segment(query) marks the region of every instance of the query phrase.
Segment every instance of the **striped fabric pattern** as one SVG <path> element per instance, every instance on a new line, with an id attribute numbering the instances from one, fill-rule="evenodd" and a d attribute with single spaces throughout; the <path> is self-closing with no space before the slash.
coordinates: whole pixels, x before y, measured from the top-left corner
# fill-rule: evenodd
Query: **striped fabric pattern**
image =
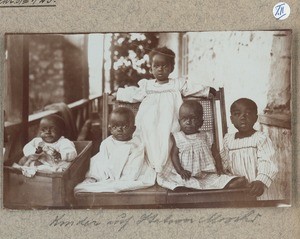
<path id="1" fill-rule="evenodd" d="M 258 180 L 262 182 L 269 188 L 275 177 L 278 171 L 277 164 L 274 157 L 275 152 L 270 139 L 265 133 L 261 132 L 255 132 L 252 136 L 240 139 L 240 138 L 235 139 L 235 134 L 229 134 L 225 135 L 224 140 L 224 145 L 221 154 L 224 169 L 234 175 L 245 176 L 250 182 Z M 267 200 L 274 199 L 272 195 L 266 189 L 264 194 L 258 199 L 266 199 L 263 195 L 269 194 Z"/>

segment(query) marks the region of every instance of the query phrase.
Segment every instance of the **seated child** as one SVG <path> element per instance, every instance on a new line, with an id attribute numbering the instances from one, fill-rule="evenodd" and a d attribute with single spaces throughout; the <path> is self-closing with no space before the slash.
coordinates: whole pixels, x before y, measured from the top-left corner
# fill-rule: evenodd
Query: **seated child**
<path id="1" fill-rule="evenodd" d="M 128 190 L 133 190 L 148 187 L 154 185 L 156 174 L 154 170 L 149 166 L 149 162 L 145 160 L 144 150 L 144 146 L 141 141 L 137 136 L 132 137 L 135 130 L 134 122 L 136 118 L 130 109 L 123 107 L 116 108 L 111 114 L 109 121 L 109 129 L 112 135 L 107 138 L 101 143 L 99 152 L 91 158 L 89 170 L 84 181 L 76 186 L 74 190 L 76 192 L 116 192 Z"/>
<path id="2" fill-rule="evenodd" d="M 203 124 L 203 109 L 201 104 L 194 100 L 188 100 L 182 104 L 179 110 L 179 122 L 181 131 L 173 133 L 172 136 L 173 145 L 171 151 L 171 161 L 168 161 L 162 173 L 158 175 L 158 184 L 169 189 L 178 189 L 182 187 L 205 190 L 212 189 L 234 188 L 245 187 L 248 181 L 243 177 L 230 176 L 224 174 L 218 175 L 216 172 L 216 168 L 211 150 L 213 142 L 212 137 L 204 132 L 200 132 L 199 129 Z"/>
<path id="3" fill-rule="evenodd" d="M 244 176 L 250 181 L 249 187 L 251 188 L 250 194 L 257 197 L 262 195 L 266 189 L 270 186 L 278 171 L 276 163 L 274 160 L 274 151 L 271 140 L 269 138 L 265 133 L 254 130 L 253 126 L 257 120 L 257 107 L 256 103 L 249 99 L 245 98 L 242 98 L 237 100 L 232 104 L 230 109 L 231 115 L 231 121 L 238 131 L 235 133 L 225 135 L 223 149 L 221 154 L 223 163 L 224 170 L 235 175 Z M 270 200 L 271 195 L 268 192 Z M 257 199 L 262 199 L 265 197 L 261 197 Z"/>
<path id="4" fill-rule="evenodd" d="M 37 170 L 55 172 L 64 170 L 69 165 L 68 161 L 69 162 L 76 158 L 77 154 L 75 147 L 73 142 L 63 137 L 64 134 L 65 124 L 63 120 L 60 116 L 56 115 L 51 115 L 45 117 L 41 119 L 39 128 L 39 132 L 40 136 L 32 139 L 31 141 L 24 146 L 23 150 L 24 156 L 19 162 L 19 166 L 15 164 L 14 167 L 18 167 L 21 166 L 23 171 L 24 175 L 30 177 L 34 175 Z M 30 167 L 31 169 L 26 168 Z"/>

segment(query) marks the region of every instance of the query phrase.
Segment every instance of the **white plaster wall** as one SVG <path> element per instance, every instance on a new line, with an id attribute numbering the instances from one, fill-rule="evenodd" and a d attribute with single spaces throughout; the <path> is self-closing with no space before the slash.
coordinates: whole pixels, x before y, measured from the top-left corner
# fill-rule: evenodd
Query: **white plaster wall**
<path id="1" fill-rule="evenodd" d="M 227 113 L 229 132 L 235 131 L 234 127 L 231 125 L 229 117 L 230 113 L 230 105 L 237 99 L 243 97 L 249 98 L 253 100 L 257 103 L 259 112 L 261 115 L 268 104 L 273 106 L 286 104 L 290 99 L 290 64 L 291 34 L 288 33 L 284 36 L 283 32 L 265 31 L 242 31 L 228 32 L 208 32 L 188 33 L 189 39 L 189 78 L 192 80 L 201 80 L 205 85 L 209 85 L 216 88 L 220 87 L 224 87 L 225 91 L 226 109 Z"/>

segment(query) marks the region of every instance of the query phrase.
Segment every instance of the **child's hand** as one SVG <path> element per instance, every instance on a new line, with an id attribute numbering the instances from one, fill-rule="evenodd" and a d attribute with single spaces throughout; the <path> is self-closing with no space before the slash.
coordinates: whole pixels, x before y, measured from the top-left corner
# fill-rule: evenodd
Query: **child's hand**
<path id="1" fill-rule="evenodd" d="M 215 90 L 217 89 L 215 89 L 211 87 L 210 86 L 209 93 L 212 94 L 214 96 L 216 96 L 217 91 Z"/>
<path id="2" fill-rule="evenodd" d="M 264 185 L 265 187 L 264 183 L 260 182 L 262 181 L 256 180 L 258 181 L 254 181 L 249 184 L 250 190 L 251 188 L 250 193 L 250 195 L 255 196 L 257 197 L 262 195 L 264 191 Z"/>
<path id="3" fill-rule="evenodd" d="M 224 170 L 223 169 L 222 163 L 220 161 L 216 161 L 216 166 L 215 164 L 216 168 L 216 171 L 218 175 L 225 174 Z"/>
<path id="4" fill-rule="evenodd" d="M 221 174 L 226 174 L 223 170 L 223 168 L 216 167 L 216 171 L 218 176 L 223 175 Z"/>
<path id="5" fill-rule="evenodd" d="M 39 145 L 36 149 L 35 153 L 37 154 L 41 154 L 43 151 L 42 147 L 40 146 Z"/>
<path id="6" fill-rule="evenodd" d="M 52 154 L 53 157 L 55 162 L 59 161 L 61 159 L 61 155 L 58 151 L 54 150 Z"/>
<path id="7" fill-rule="evenodd" d="M 191 176 L 191 172 L 183 169 L 178 173 L 181 175 L 182 179 L 187 180 L 189 180 Z"/>

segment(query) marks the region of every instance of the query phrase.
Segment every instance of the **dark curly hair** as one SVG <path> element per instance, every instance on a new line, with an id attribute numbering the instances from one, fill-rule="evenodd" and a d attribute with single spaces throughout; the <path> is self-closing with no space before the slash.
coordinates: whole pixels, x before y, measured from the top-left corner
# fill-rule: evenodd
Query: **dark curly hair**
<path id="1" fill-rule="evenodd" d="M 62 134 L 64 132 L 66 127 L 64 119 L 58 115 L 54 114 L 55 115 L 51 115 L 43 117 L 42 120 L 48 120 L 54 123 L 56 127 L 58 127 L 61 131 Z"/>
<path id="2" fill-rule="evenodd" d="M 135 116 L 132 110 L 126 107 L 117 107 L 119 108 L 115 108 L 111 113 L 110 115 L 110 119 L 111 121 L 111 116 L 114 114 L 119 114 L 123 115 L 127 118 L 129 122 L 135 123 Z"/>
<path id="3" fill-rule="evenodd" d="M 175 61 L 175 53 L 170 49 L 166 47 L 162 47 L 160 48 L 156 48 L 151 51 L 149 55 L 150 63 L 152 66 L 152 62 L 155 55 L 160 55 L 165 56 L 166 59 L 171 66 L 171 71 L 175 70 L 174 69 Z"/>
<path id="4" fill-rule="evenodd" d="M 249 108 L 249 109 L 253 110 L 253 113 L 254 111 L 256 115 L 258 111 L 257 106 L 257 105 L 253 100 L 246 98 L 241 98 L 233 102 L 230 108 L 230 112 L 232 115 L 235 105 L 238 104 L 244 104 L 248 106 Z"/>
<path id="5" fill-rule="evenodd" d="M 193 109 L 199 118 L 199 119 L 203 119 L 203 107 L 200 102 L 199 102 L 195 100 L 185 100 L 180 107 L 180 109 L 184 107 L 189 107 Z"/>

